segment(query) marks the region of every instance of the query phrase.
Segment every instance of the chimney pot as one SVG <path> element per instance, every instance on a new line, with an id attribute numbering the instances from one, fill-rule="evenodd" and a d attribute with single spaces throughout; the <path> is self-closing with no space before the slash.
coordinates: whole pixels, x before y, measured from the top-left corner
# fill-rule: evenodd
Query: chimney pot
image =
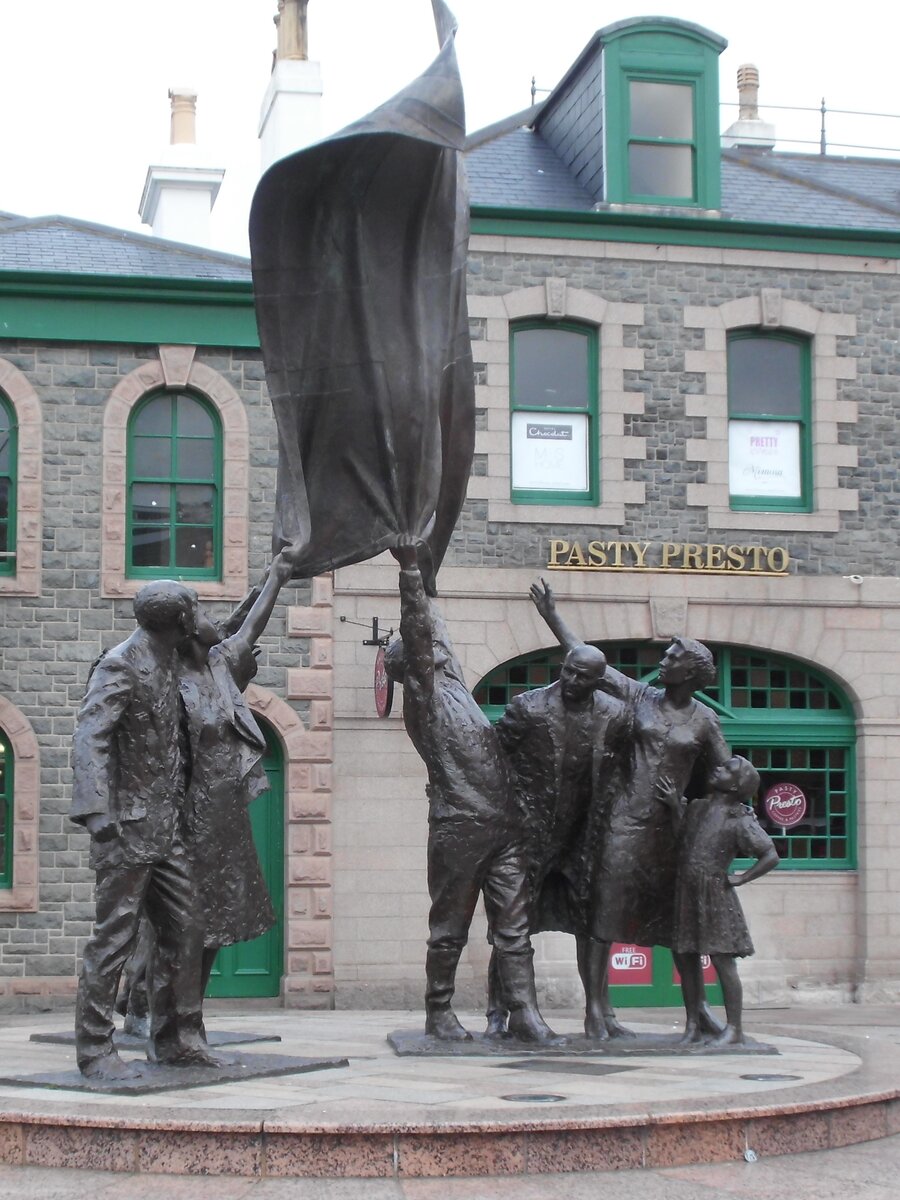
<path id="1" fill-rule="evenodd" d="M 183 144 L 196 144 L 196 113 L 197 93 L 191 88 L 170 88 L 168 94 L 171 104 L 170 144 L 174 145 Z"/>
<path id="2" fill-rule="evenodd" d="M 722 134 L 722 145 L 726 148 L 743 147 L 770 150 L 774 148 L 776 141 L 774 125 L 760 119 L 758 103 L 759 89 L 759 71 L 754 64 L 744 64 L 738 68 L 737 79 L 739 98 L 739 118 Z"/>
<path id="3" fill-rule="evenodd" d="M 738 68 L 737 79 L 740 106 L 739 120 L 758 120 L 759 70 L 754 64 L 744 64 Z"/>

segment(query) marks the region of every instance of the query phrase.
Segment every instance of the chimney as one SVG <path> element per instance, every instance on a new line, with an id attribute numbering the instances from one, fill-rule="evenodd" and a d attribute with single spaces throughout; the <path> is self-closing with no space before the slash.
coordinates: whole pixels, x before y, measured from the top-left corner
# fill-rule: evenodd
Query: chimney
<path id="1" fill-rule="evenodd" d="M 271 78 L 262 104 L 259 125 L 262 171 L 283 157 L 318 140 L 321 135 L 322 120 L 321 113 L 322 82 L 319 64 L 308 59 L 307 0 L 278 0 L 278 13 L 274 20 L 277 30 L 277 42 Z"/>
<path id="2" fill-rule="evenodd" d="M 171 88 L 168 93 L 171 104 L 170 145 L 189 144 L 196 144 L 196 111 L 197 93 L 187 88 Z"/>
<path id="3" fill-rule="evenodd" d="M 773 149 L 776 141 L 775 126 L 760 119 L 758 106 L 759 74 L 757 67 L 751 64 L 745 64 L 738 68 L 737 77 L 739 100 L 739 111 L 738 120 L 731 125 L 722 136 L 722 146 L 726 148 L 738 147 L 742 148 Z"/>
<path id="4" fill-rule="evenodd" d="M 168 93 L 171 107 L 170 126 L 170 145 L 157 156 L 158 164 L 149 166 L 139 207 L 139 214 L 143 223 L 150 225 L 154 236 L 199 246 L 210 246 L 210 216 L 225 170 L 205 164 L 196 144 L 196 91 L 186 87 L 172 87 Z"/>

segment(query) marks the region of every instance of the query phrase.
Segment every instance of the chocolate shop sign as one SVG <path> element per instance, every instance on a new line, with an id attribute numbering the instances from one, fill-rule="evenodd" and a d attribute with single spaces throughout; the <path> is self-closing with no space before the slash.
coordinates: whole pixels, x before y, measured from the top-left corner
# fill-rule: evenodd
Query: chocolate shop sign
<path id="1" fill-rule="evenodd" d="M 790 558 L 788 550 L 781 546 L 706 544 L 663 542 L 576 540 L 554 538 L 549 541 L 548 569 L 569 570 L 677 572 L 732 575 L 783 576 L 789 574 Z"/>

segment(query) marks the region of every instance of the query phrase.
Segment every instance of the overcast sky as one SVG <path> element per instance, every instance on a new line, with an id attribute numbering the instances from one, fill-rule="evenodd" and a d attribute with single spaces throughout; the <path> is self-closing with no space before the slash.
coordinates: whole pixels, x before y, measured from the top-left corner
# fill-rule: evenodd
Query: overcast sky
<path id="1" fill-rule="evenodd" d="M 148 165 L 168 139 L 168 87 L 188 85 L 198 90 L 198 137 L 202 147 L 227 172 L 213 216 L 213 235 L 218 248 L 246 254 L 246 219 L 259 168 L 257 121 L 275 47 L 274 0 L 0 0 L 0 44 L 4 51 L 0 82 L 0 209 L 32 216 L 55 212 L 148 233 L 136 214 Z M 765 104 L 816 107 L 824 95 L 830 108 L 899 113 L 897 48 L 900 37 L 900 7 L 885 0 L 862 0 L 831 10 L 799 0 L 745 0 L 741 4 L 707 0 L 600 3 L 588 0 L 450 0 L 460 24 L 458 47 L 471 131 L 529 105 L 532 75 L 543 90 L 552 88 L 598 28 L 627 17 L 658 13 L 694 21 L 729 39 L 720 61 L 721 100 L 736 101 L 736 68 L 747 61 L 760 67 L 762 112 L 784 134 L 811 140 L 815 146 L 782 145 L 784 149 L 817 150 L 819 120 L 816 112 L 800 117 L 765 109 Z M 399 90 L 428 64 L 436 47 L 430 0 L 309 0 L 310 56 L 323 64 L 326 132 L 339 129 Z M 828 120 L 829 140 L 900 148 L 900 121 L 833 117 Z M 724 109 L 724 125 L 736 116 L 736 109 Z"/>

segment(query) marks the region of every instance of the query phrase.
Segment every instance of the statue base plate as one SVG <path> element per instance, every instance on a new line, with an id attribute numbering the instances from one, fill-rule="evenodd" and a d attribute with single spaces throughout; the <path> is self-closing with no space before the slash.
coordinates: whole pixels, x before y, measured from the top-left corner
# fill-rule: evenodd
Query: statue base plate
<path id="1" fill-rule="evenodd" d="M 262 1042 L 281 1042 L 281 1036 L 276 1034 L 264 1034 L 219 1031 L 207 1033 L 207 1043 L 211 1048 Z M 141 1052 L 145 1049 L 147 1039 L 117 1029 L 114 1034 L 114 1044 L 117 1050 Z M 30 1042 L 75 1046 L 75 1031 L 62 1031 L 53 1033 L 35 1033 L 30 1035 Z"/>
<path id="2" fill-rule="evenodd" d="M 134 1078 L 120 1080 L 85 1077 L 76 1069 L 32 1075 L 0 1076 L 0 1085 L 137 1096 L 153 1093 L 229 1083 L 265 1077 L 309 1072 L 349 1066 L 347 1058 L 305 1058 L 276 1055 L 247 1055 L 235 1054 L 228 1063 L 220 1066 L 177 1066 L 141 1062 L 142 1074 Z"/>
<path id="3" fill-rule="evenodd" d="M 472 1034 L 471 1040 L 455 1041 L 443 1040 L 418 1030 L 395 1030 L 386 1037 L 397 1056 L 448 1057 L 489 1057 L 530 1055 L 558 1057 L 579 1056 L 634 1057 L 673 1055 L 689 1057 L 731 1055 L 744 1056 L 779 1055 L 780 1051 L 773 1046 L 748 1038 L 740 1045 L 717 1047 L 707 1043 L 679 1044 L 681 1033 L 642 1033 L 633 1037 L 619 1037 L 604 1041 L 590 1039 L 583 1035 L 567 1036 L 554 1043 L 546 1044 L 523 1041 L 512 1036 L 491 1037 L 478 1033 Z"/>

